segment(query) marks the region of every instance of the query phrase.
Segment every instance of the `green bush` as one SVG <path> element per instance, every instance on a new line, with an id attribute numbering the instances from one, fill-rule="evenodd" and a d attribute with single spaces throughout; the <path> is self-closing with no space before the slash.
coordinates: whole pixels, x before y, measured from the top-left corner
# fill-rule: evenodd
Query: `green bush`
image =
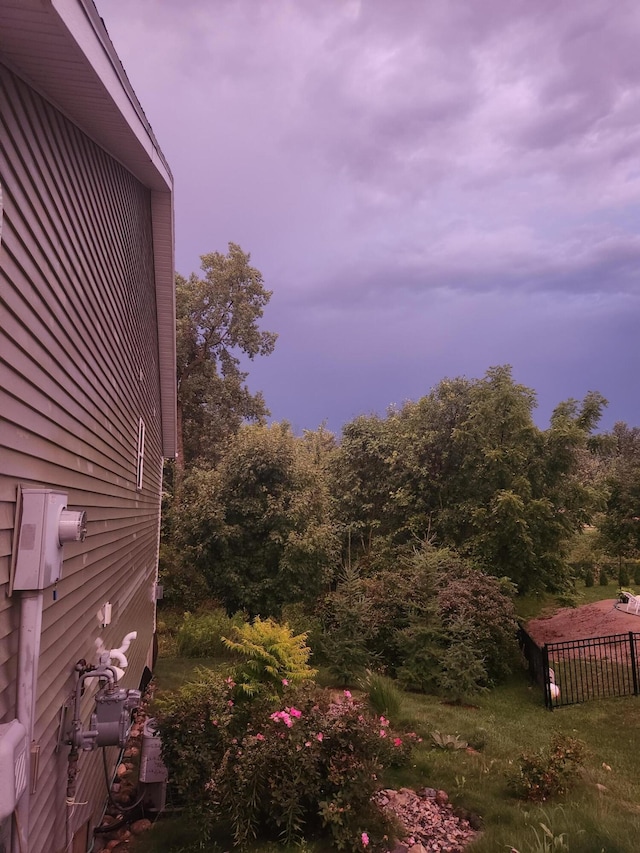
<path id="1" fill-rule="evenodd" d="M 567 736 L 555 734 L 548 749 L 522 753 L 519 759 L 519 767 L 516 775 L 510 779 L 510 788 L 519 799 L 541 802 L 553 797 L 565 794 L 578 775 L 578 769 L 584 763 L 585 753 L 585 744 L 580 740 Z"/>
<path id="2" fill-rule="evenodd" d="M 328 663 L 330 672 L 339 684 L 346 685 L 356 682 L 373 663 L 375 656 L 370 645 L 379 624 L 379 618 L 372 600 L 366 594 L 365 585 L 357 568 L 345 566 L 336 589 L 324 598 L 322 612 L 322 621 L 323 629 L 322 644 L 323 654 Z"/>
<path id="3" fill-rule="evenodd" d="M 594 576 L 593 569 L 594 568 L 590 567 L 584 570 L 584 581 L 586 587 L 594 587 Z"/>
<path id="4" fill-rule="evenodd" d="M 256 616 L 252 623 L 232 627 L 232 638 L 223 637 L 223 643 L 227 649 L 237 654 L 242 660 L 236 667 L 234 673 L 237 697 L 251 699 L 258 696 L 274 699 L 280 698 L 288 684 L 296 684 L 315 677 L 317 673 L 308 664 L 310 650 L 306 644 L 306 633 L 294 635 L 288 625 L 281 625 L 271 618 L 263 620 Z"/>
<path id="5" fill-rule="evenodd" d="M 607 586 L 609 582 L 609 578 L 606 570 L 604 566 L 602 566 L 599 571 L 599 586 Z"/>
<path id="6" fill-rule="evenodd" d="M 237 705 L 232 698 L 233 682 L 208 673 L 164 704 L 158 717 L 165 759 L 175 799 L 185 807 L 205 840 L 213 829 L 228 831 L 236 845 L 243 846 L 257 839 L 279 839 L 286 843 L 326 831 L 334 848 L 341 850 L 362 850 L 362 833 L 367 832 L 373 845 L 392 831 L 387 819 L 371 799 L 378 786 L 382 768 L 405 763 L 417 738 L 414 734 L 403 736 L 393 734 L 386 719 L 371 716 L 364 705 L 354 702 L 347 692 L 341 703 L 333 703 L 308 687 L 288 691 L 278 705 L 258 701 Z"/>
<path id="7" fill-rule="evenodd" d="M 163 603 L 170 607 L 190 611 L 196 611 L 211 595 L 205 578 L 192 564 L 186 563 L 178 550 L 169 544 L 163 543 L 160 548 L 159 563 L 159 581 L 163 587 Z"/>
<path id="8" fill-rule="evenodd" d="M 289 627 L 294 634 L 306 634 L 307 638 L 306 642 L 310 649 L 310 661 L 317 663 L 323 661 L 322 648 L 322 624 L 318 615 L 309 613 L 303 602 L 294 602 L 296 603 L 285 604 L 282 608 L 280 621 Z"/>
<path id="9" fill-rule="evenodd" d="M 178 630 L 177 637 L 177 651 L 179 656 L 192 658 L 205 657 L 215 657 L 227 654 L 222 638 L 225 634 L 230 633 L 233 627 L 242 625 L 244 621 L 244 615 L 239 613 L 230 618 L 223 609 L 218 608 L 208 612 L 192 614 L 185 613 L 184 621 Z"/>
<path id="10" fill-rule="evenodd" d="M 621 587 L 625 587 L 629 586 L 630 582 L 630 577 L 628 567 L 626 562 L 621 562 L 619 566 L 618 575 L 618 585 Z"/>

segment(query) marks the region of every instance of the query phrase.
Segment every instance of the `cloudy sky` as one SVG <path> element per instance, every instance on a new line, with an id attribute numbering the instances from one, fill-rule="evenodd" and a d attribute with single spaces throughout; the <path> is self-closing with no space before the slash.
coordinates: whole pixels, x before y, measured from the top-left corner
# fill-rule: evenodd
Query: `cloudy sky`
<path id="1" fill-rule="evenodd" d="M 274 293 L 263 326 L 280 334 L 275 354 L 250 366 L 250 387 L 263 390 L 274 419 L 288 419 L 298 431 L 326 422 L 336 431 L 352 417 L 421 397 L 444 376 L 481 377 L 490 365 L 512 363 L 515 379 L 537 390 L 540 427 L 560 400 L 598 390 L 611 401 L 602 426 L 621 420 L 640 426 L 640 4 L 635 0 L 331 0 L 97 0 L 97 6 L 175 176 L 177 270 L 186 275 L 199 268 L 199 255 L 239 242 Z"/>

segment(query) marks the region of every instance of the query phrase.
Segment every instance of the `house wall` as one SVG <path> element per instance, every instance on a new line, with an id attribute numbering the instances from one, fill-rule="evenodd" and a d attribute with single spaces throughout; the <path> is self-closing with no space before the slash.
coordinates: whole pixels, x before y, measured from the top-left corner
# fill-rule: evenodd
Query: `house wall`
<path id="1" fill-rule="evenodd" d="M 63 849 L 67 746 L 56 752 L 60 710 L 74 685 L 73 666 L 81 658 L 93 662 L 97 637 L 109 648 L 119 647 L 125 634 L 135 629 L 139 636 L 128 651 L 129 666 L 121 684 L 137 688 L 152 644 L 162 463 L 157 325 L 152 247 L 150 194 L 133 176 L 4 66 L 0 65 L 0 180 L 4 208 L 0 249 L 0 724 L 15 717 L 17 636 L 21 593 L 7 598 L 17 487 L 45 487 L 68 493 L 68 506 L 88 511 L 88 534 L 84 543 L 65 544 L 63 573 L 54 602 L 51 590 L 45 591 L 35 733 L 40 749 L 39 773 L 30 811 L 31 851 Z M 105 795 L 100 750 L 81 755 L 77 803 L 72 820 L 74 829 L 99 818 Z M 143 486 L 136 488 L 138 425 L 142 417 L 146 426 Z M 103 631 L 95 614 L 107 600 L 113 604 L 112 624 Z M 90 690 L 83 705 L 86 723 L 91 702 Z"/>

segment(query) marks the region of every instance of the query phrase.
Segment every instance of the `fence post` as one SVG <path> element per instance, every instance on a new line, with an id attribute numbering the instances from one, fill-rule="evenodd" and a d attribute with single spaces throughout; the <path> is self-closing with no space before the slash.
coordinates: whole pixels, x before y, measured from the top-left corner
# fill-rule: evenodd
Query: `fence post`
<path id="1" fill-rule="evenodd" d="M 630 651 L 632 674 L 634 695 L 637 696 L 639 691 L 638 686 L 638 680 L 637 665 L 635 649 L 635 645 L 634 632 L 630 631 L 629 636 Z"/>
<path id="2" fill-rule="evenodd" d="M 543 672 L 544 682 L 544 688 L 545 704 L 548 709 L 552 711 L 553 709 L 553 700 L 551 694 L 551 688 L 549 668 L 549 660 L 548 645 L 545 643 L 542 649 Z"/>

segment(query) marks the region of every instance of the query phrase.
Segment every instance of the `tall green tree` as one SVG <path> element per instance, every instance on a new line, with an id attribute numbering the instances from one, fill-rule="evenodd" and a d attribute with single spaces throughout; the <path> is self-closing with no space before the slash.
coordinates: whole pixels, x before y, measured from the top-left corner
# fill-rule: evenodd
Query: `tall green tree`
<path id="1" fill-rule="evenodd" d="M 575 531 L 588 521 L 597 505 L 597 483 L 582 479 L 593 437 L 605 400 L 593 391 L 583 401 L 569 400 L 557 407 L 548 430 L 541 430 L 532 419 L 536 401 L 535 391 L 514 381 L 509 365 L 490 368 L 481 380 L 445 379 L 425 397 L 390 412 L 386 418 L 359 418 L 347 425 L 335 461 L 335 486 L 345 527 L 370 537 L 355 554 L 357 558 L 396 549 L 427 539 L 441 546 L 451 546 L 479 561 L 490 574 L 510 577 L 523 592 L 532 587 L 562 587 L 569 578 L 562 550 Z"/>
<path id="2" fill-rule="evenodd" d="M 615 424 L 610 437 L 613 443 L 607 479 L 608 492 L 605 511 L 601 517 L 599 528 L 605 549 L 620 560 L 640 556 L 640 427 L 630 428 L 626 423 L 620 422 Z"/>
<path id="3" fill-rule="evenodd" d="M 250 264 L 250 256 L 234 243 L 229 243 L 227 254 L 215 252 L 201 256 L 201 277 L 194 273 L 187 278 L 176 275 L 178 442 L 177 468 L 179 472 L 197 459 L 214 462 L 219 447 L 226 436 L 236 432 L 243 421 L 261 421 L 268 413 L 261 393 L 252 394 L 246 386 L 247 373 L 241 369 L 241 356 L 249 359 L 270 354 L 274 350 L 277 334 L 259 329 L 259 322 L 273 293 L 265 288 L 261 273 Z"/>

